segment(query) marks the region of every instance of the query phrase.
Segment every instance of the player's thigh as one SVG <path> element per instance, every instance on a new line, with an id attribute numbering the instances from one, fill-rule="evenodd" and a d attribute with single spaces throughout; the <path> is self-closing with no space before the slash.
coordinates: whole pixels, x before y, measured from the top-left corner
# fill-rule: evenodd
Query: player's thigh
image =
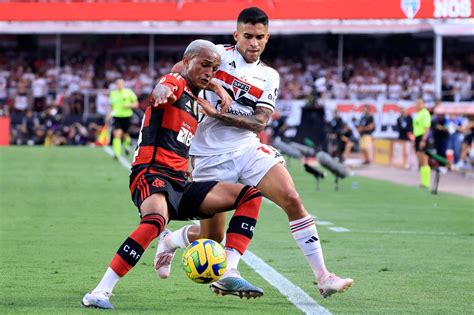
<path id="1" fill-rule="evenodd" d="M 261 191 L 262 195 L 275 203 L 284 210 L 290 220 L 293 220 L 301 218 L 307 215 L 307 213 L 296 190 L 294 183 L 286 167 L 281 164 L 275 164 L 265 175 L 256 187 Z"/>
<path id="2" fill-rule="evenodd" d="M 150 214 L 160 214 L 168 221 L 169 219 L 167 203 L 166 197 L 164 194 L 160 193 L 155 193 L 146 198 L 142 203 L 140 208 L 140 212 L 142 217 L 147 215 Z"/>
<path id="3" fill-rule="evenodd" d="M 256 187 L 259 189 L 264 196 L 279 204 L 285 199 L 287 198 L 288 192 L 295 189 L 294 183 L 286 167 L 281 164 L 275 164 L 265 175 Z"/>
<path id="4" fill-rule="evenodd" d="M 244 184 L 252 186 L 257 186 L 267 173 L 277 164 L 285 165 L 285 161 L 279 152 L 274 148 L 268 145 L 260 144 L 256 145 L 252 145 L 244 150 L 236 161 L 236 165 L 240 172 L 240 176 L 239 181 Z"/>
<path id="5" fill-rule="evenodd" d="M 224 182 L 219 182 L 209 191 L 200 206 L 200 212 L 208 214 L 214 214 L 229 211 L 235 209 L 235 203 L 244 186 L 241 184 L 228 183 Z"/>
<path id="6" fill-rule="evenodd" d="M 238 172 L 235 166 L 234 161 L 233 155 L 234 154 L 230 153 L 211 156 L 193 156 L 191 160 L 193 169 L 192 174 L 193 180 L 198 182 L 205 181 L 211 181 L 213 180 L 225 182 L 237 182 L 239 177 Z"/>

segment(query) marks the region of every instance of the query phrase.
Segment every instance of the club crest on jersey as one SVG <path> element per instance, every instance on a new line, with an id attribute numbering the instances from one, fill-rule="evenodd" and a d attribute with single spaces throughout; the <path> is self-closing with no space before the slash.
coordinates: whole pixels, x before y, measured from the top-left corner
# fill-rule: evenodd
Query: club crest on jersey
<path id="1" fill-rule="evenodd" d="M 232 88 L 234 95 L 234 99 L 238 99 L 250 91 L 251 86 L 247 84 L 236 79 L 234 79 L 232 83 Z"/>

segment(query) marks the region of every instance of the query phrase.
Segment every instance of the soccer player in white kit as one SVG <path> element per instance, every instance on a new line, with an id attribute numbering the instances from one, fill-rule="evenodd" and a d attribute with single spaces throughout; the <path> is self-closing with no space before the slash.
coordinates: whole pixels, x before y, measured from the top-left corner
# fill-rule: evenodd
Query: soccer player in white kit
<path id="1" fill-rule="evenodd" d="M 252 7 L 242 10 L 237 19 L 237 30 L 233 33 L 236 45 L 217 45 L 222 61 L 221 65 L 215 76 L 217 83 L 223 87 L 232 99 L 230 108 L 204 118 L 199 127 L 193 140 L 190 153 L 193 157 L 193 181 L 216 180 L 230 182 L 239 182 L 257 187 L 265 197 L 273 201 L 287 213 L 291 233 L 305 256 L 315 276 L 321 296 L 325 298 L 337 292 L 343 292 L 352 285 L 353 280 L 348 278 L 340 278 L 326 269 L 319 237 L 314 220 L 304 207 L 281 155 L 272 147 L 261 143 L 256 134 L 264 129 L 275 107 L 279 85 L 279 73 L 259 60 L 269 38 L 267 14 L 258 8 Z M 156 271 L 161 278 L 169 277 L 171 264 L 175 251 L 179 247 L 183 248 L 196 239 L 201 238 L 210 238 L 220 242 L 224 239 L 225 214 L 217 214 L 212 219 L 201 220 L 200 227 L 188 225 L 174 232 L 166 231 L 160 235 L 154 266 Z M 211 290 L 217 294 L 253 297 L 260 296 L 264 293 L 242 278 L 240 282 L 228 282 L 224 277 L 210 285 Z M 204 98 L 217 108 L 223 98 L 223 104 L 229 103 L 222 92 L 217 94 L 205 90 Z M 238 274 L 237 267 L 241 255 L 235 251 L 228 254 L 228 268 L 235 269 L 234 276 Z"/>

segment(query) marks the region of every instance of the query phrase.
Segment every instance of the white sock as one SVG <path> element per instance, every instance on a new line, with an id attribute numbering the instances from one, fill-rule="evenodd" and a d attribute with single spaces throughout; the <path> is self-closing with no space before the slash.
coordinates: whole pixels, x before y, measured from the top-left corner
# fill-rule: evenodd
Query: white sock
<path id="1" fill-rule="evenodd" d="M 309 215 L 303 218 L 289 222 L 291 232 L 296 242 L 305 256 L 317 280 L 320 279 L 328 273 L 324 261 L 323 253 L 321 245 L 314 221 L 312 217 Z"/>
<path id="2" fill-rule="evenodd" d="M 189 244 L 190 243 L 188 238 L 187 235 L 188 229 L 192 226 L 190 225 L 186 225 L 181 228 L 171 233 L 171 235 L 166 238 L 166 244 L 169 249 L 184 248 L 186 248 Z"/>
<path id="3" fill-rule="evenodd" d="M 112 293 L 113 289 L 116 284 L 120 279 L 120 276 L 113 271 L 109 266 L 103 277 L 97 286 L 91 293 L 98 292 L 98 291 Z"/>
<path id="4" fill-rule="evenodd" d="M 237 250 L 230 248 L 226 247 L 225 249 L 226 253 L 227 263 L 227 270 L 233 269 L 237 270 L 238 269 L 238 265 L 241 257 L 241 255 Z"/>

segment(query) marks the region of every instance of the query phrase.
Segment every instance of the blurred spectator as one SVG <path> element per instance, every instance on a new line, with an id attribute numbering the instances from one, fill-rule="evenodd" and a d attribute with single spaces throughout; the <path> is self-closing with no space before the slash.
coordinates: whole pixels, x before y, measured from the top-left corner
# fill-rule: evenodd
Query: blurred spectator
<path id="1" fill-rule="evenodd" d="M 370 164 L 371 160 L 370 155 L 372 148 L 372 134 L 375 130 L 375 124 L 374 119 L 370 112 L 370 106 L 366 105 L 364 108 L 364 112 L 357 124 L 357 130 L 360 135 L 360 148 L 363 155 L 364 164 Z"/>
<path id="2" fill-rule="evenodd" d="M 39 112 L 43 111 L 46 106 L 46 97 L 48 89 L 47 82 L 46 80 L 41 73 L 40 73 L 36 75 L 31 84 L 32 89 L 33 101 L 33 108 L 35 112 Z"/>
<path id="3" fill-rule="evenodd" d="M 353 144 L 352 139 L 353 137 L 352 132 L 348 125 L 346 123 L 342 123 L 341 129 L 340 130 L 337 134 L 338 152 L 338 156 L 340 161 L 343 162 L 348 158 L 354 145 Z"/>
<path id="4" fill-rule="evenodd" d="M 3 107 L 4 104 L 6 104 L 7 96 L 7 78 L 0 74 L 0 107 Z"/>
<path id="5" fill-rule="evenodd" d="M 413 132 L 412 119 L 410 115 L 407 115 L 405 107 L 401 107 L 401 111 L 400 115 L 397 119 L 397 121 L 396 128 L 399 134 L 398 137 L 399 140 L 410 141 L 414 140 L 413 139 Z"/>
<path id="6" fill-rule="evenodd" d="M 474 120 L 469 120 L 465 125 L 465 135 L 463 140 L 461 153 L 460 158 L 458 162 L 455 166 L 459 169 L 471 169 L 474 164 L 474 151 L 473 147 L 474 131 Z M 469 159 L 467 159 L 470 158 L 470 162 Z"/>
<path id="7" fill-rule="evenodd" d="M 443 114 L 433 114 L 431 124 L 433 143 L 437 154 L 441 156 L 446 157 L 446 151 L 448 147 L 449 133 L 447 127 L 447 117 Z"/>
<path id="8" fill-rule="evenodd" d="M 447 119 L 447 129 L 449 134 L 448 143 L 448 149 L 453 151 L 454 159 L 454 163 L 457 163 L 460 159 L 463 136 L 462 129 L 463 131 L 463 126 L 465 122 L 463 117 L 451 115 Z"/>

